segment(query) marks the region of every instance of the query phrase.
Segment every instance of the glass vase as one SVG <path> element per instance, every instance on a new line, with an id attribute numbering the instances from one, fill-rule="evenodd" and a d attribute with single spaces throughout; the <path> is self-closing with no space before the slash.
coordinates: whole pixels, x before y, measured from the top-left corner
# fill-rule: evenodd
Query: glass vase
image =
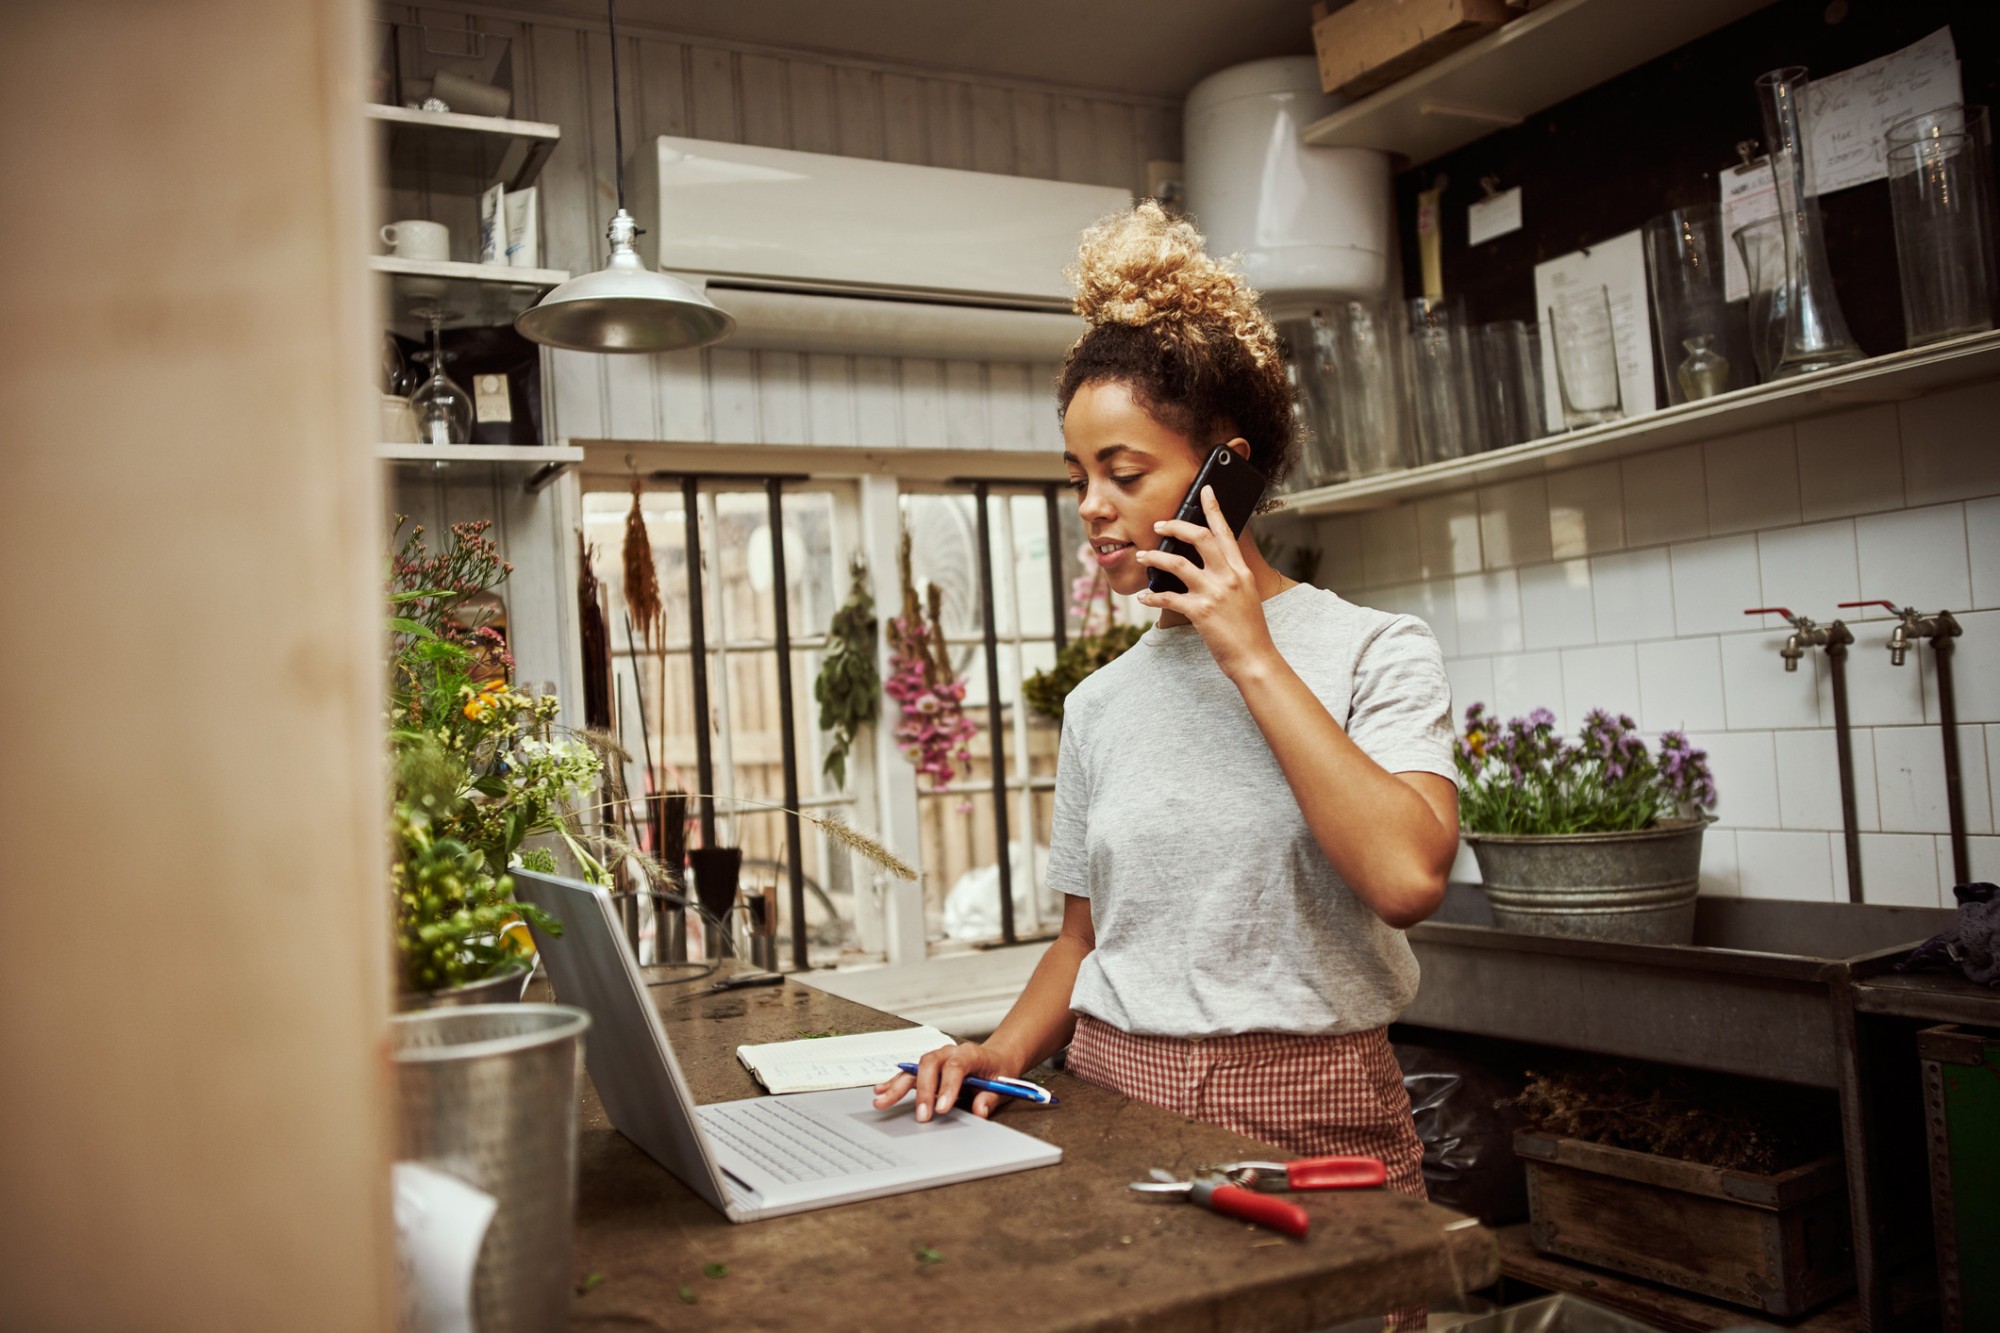
<path id="1" fill-rule="evenodd" d="M 1762 107 L 1769 158 L 1774 177 L 1784 244 L 1788 294 L 1783 347 L 1771 377 L 1779 380 L 1861 360 L 1862 351 L 1849 332 L 1838 303 L 1825 257 L 1817 198 L 1806 96 L 1807 70 L 1794 66 L 1771 71 L 1755 79 Z"/>
<path id="2" fill-rule="evenodd" d="M 1746 309 L 1749 342 L 1760 384 L 1773 380 L 1783 349 L 1790 290 L 1785 268 L 1785 247 L 1781 220 L 1773 215 L 1747 224 L 1734 232 L 1734 240 L 1743 259 L 1749 287 Z"/>
<path id="3" fill-rule="evenodd" d="M 1723 259 L 1730 238 L 1724 235 L 1722 212 L 1718 204 L 1704 203 L 1671 210 L 1645 222 L 1643 233 L 1656 346 L 1662 366 L 1673 367 L 1683 358 L 1683 348 L 1690 339 L 1705 338 L 1713 356 L 1721 359 L 1726 380 L 1718 386 L 1706 379 L 1704 394 L 1693 395 L 1678 373 L 1667 374 L 1668 406 L 1744 385 L 1751 360 L 1747 326 L 1740 307 L 1733 310 L 1725 298 Z"/>

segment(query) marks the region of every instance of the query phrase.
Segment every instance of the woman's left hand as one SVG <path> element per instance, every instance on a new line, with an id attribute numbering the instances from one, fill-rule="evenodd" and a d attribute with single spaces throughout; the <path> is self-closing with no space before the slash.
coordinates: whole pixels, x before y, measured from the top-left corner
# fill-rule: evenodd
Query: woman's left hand
<path id="1" fill-rule="evenodd" d="M 1229 676 L 1275 652 L 1256 582 L 1244 559 L 1237 538 L 1224 517 L 1212 487 L 1203 486 L 1201 498 L 1208 526 L 1168 519 L 1154 525 L 1161 538 L 1174 537 L 1192 546 L 1201 554 L 1201 566 L 1182 556 L 1155 549 L 1136 552 L 1136 561 L 1178 577 L 1188 589 L 1181 593 L 1141 591 L 1136 598 L 1144 605 L 1182 615 L 1196 627 L 1220 668 Z"/>

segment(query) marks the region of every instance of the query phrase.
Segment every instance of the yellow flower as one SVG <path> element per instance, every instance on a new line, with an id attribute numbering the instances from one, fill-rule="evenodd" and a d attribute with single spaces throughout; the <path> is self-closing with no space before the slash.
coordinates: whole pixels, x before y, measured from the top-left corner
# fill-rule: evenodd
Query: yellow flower
<path id="1" fill-rule="evenodd" d="M 470 686 L 465 687 L 465 692 L 469 697 L 462 711 L 468 719 L 477 722 L 484 721 L 496 708 L 507 691 L 507 683 L 502 679 L 494 679 L 481 686 L 477 694 L 473 694 Z"/>

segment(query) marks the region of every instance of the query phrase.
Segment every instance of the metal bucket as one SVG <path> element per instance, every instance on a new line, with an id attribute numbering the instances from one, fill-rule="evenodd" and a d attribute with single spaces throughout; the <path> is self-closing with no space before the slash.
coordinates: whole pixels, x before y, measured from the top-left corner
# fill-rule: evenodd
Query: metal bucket
<path id="1" fill-rule="evenodd" d="M 1636 943 L 1687 945 L 1693 941 L 1702 834 L 1710 818 L 1701 821 L 1627 832 L 1544 835 L 1464 834 L 1475 854 L 1497 927 L 1527 933 L 1563 935 Z"/>
<path id="2" fill-rule="evenodd" d="M 569 1314 L 582 1039 L 590 1017 L 581 1009 L 560 1005 L 518 1004 L 441 1008 L 391 1019 L 398 1100 L 398 1159 L 422 1161 L 496 1197 L 497 1205 L 474 1272 L 473 1311 L 479 1333 L 538 1333 L 566 1328 Z"/>
<path id="3" fill-rule="evenodd" d="M 495 976 L 431 992 L 400 992 L 397 998 L 397 1009 L 404 1012 L 443 1007 L 493 1005 L 518 1001 L 524 993 L 534 970 L 524 962 L 522 966 Z"/>

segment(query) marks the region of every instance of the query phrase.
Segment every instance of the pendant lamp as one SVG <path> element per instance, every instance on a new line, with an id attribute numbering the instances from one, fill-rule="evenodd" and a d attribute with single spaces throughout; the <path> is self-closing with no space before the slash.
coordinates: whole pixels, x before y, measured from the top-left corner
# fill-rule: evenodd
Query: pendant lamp
<path id="1" fill-rule="evenodd" d="M 610 29 L 618 208 L 606 231 L 611 251 L 605 268 L 563 283 L 515 319 L 515 329 L 532 342 L 566 350 L 606 353 L 658 353 L 706 346 L 730 335 L 736 321 L 690 284 L 645 266 L 633 245 L 640 230 L 625 206 L 615 0 L 607 0 Z"/>

